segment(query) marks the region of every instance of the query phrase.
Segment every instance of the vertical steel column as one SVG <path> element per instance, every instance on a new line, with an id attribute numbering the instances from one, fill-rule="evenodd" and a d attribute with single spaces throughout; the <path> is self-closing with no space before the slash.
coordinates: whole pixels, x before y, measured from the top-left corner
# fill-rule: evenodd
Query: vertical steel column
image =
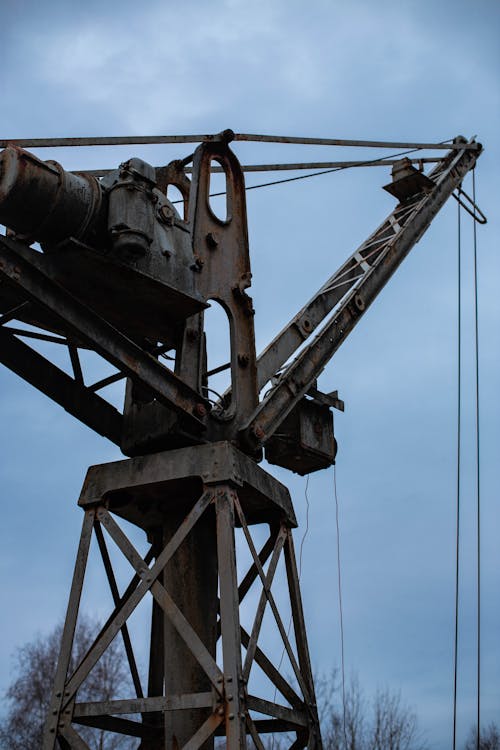
<path id="1" fill-rule="evenodd" d="M 164 621 L 164 612 L 157 602 L 153 597 L 152 604 L 148 680 L 147 696 L 151 697 L 163 695 L 164 687 L 164 643 L 163 639 Z M 148 738 L 142 740 L 138 750 L 163 750 L 163 743 L 158 739 Z M 154 549 L 154 557 L 157 558 L 161 551 L 162 534 L 160 530 L 153 533 L 151 541 Z M 148 715 L 148 723 L 159 728 L 163 727 L 164 718 L 161 711 Z M 159 579 L 163 581 L 163 574 Z"/>
<path id="2" fill-rule="evenodd" d="M 307 640 L 305 622 L 300 591 L 300 586 L 293 541 L 292 530 L 287 528 L 287 538 L 284 548 L 286 570 L 296 645 L 300 669 L 307 686 L 309 694 L 307 706 L 310 718 L 310 732 L 308 744 L 308 748 L 314 748 L 322 750 L 322 743 L 315 694 L 313 677 Z"/>
<path id="3" fill-rule="evenodd" d="M 61 716 L 65 695 L 64 689 L 70 662 L 78 613 L 95 517 L 93 509 L 85 512 L 73 577 L 71 589 L 62 638 L 60 651 L 50 706 L 44 730 L 43 745 L 43 750 L 54 750 L 58 732 L 67 722 Z"/>
<path id="4" fill-rule="evenodd" d="M 214 659 L 216 655 L 217 625 L 217 559 L 215 517 L 212 509 L 208 508 L 166 566 L 164 572 L 164 586 Z M 210 680 L 168 617 L 164 616 L 163 632 L 165 696 L 187 693 L 209 692 L 211 688 Z M 164 712 L 165 742 L 161 747 L 170 750 L 177 747 L 182 748 L 191 738 L 211 713 L 210 709 L 184 709 Z M 183 522 L 184 515 L 170 510 L 164 517 L 163 528 L 164 547 Z M 206 750 L 213 746 L 213 737 L 201 746 Z"/>
<path id="5" fill-rule="evenodd" d="M 239 603 L 236 567 L 234 499 L 235 495 L 229 486 L 221 486 L 217 489 L 216 500 L 217 550 L 218 556 L 221 630 L 222 642 L 225 701 L 226 747 L 230 750 L 243 750 L 246 746 L 245 714 L 241 696 L 243 695 L 240 624 L 239 619 Z"/>

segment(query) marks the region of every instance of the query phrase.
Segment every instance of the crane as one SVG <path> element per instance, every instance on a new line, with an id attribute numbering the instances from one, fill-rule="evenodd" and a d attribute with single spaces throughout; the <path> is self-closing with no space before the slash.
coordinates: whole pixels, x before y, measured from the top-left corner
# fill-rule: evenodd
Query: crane
<path id="1" fill-rule="evenodd" d="M 258 464 L 265 454 L 267 461 L 303 475 L 331 466 L 336 456 L 332 408 L 344 409 L 337 392 L 322 393 L 317 386 L 321 372 L 478 159 L 483 146 L 460 136 L 445 146 L 447 152 L 426 175 L 407 158 L 395 161 L 387 190 L 398 202 L 387 217 L 310 299 L 258 357 L 256 351 L 243 167 L 228 144 L 243 137 L 227 131 L 206 138 L 188 157 L 157 168 L 135 157 L 103 175 L 67 171 L 57 162 L 43 161 L 13 141 L 0 153 L 0 221 L 9 229 L 0 239 L 0 361 L 92 429 L 116 443 L 128 459 L 90 467 L 79 500 L 84 516 L 43 749 L 88 747 L 77 728 L 84 725 L 140 739 L 142 750 L 209 747 L 222 735 L 231 750 L 246 746 L 247 734 L 260 750 L 263 734 L 286 733 L 294 749 L 322 747 L 292 533 L 297 523 L 288 490 Z M 83 660 L 70 674 L 69 667 L 91 538 L 97 543 L 115 607 Z M 121 633 L 135 693 L 134 697 L 79 703 L 78 690 L 117 634 Z M 228 318 L 230 334 L 229 388 L 215 397 L 210 389 L 204 314 L 211 301 L 221 305 Z M 143 688 L 127 622 L 148 593 L 152 597 L 148 685 Z M 285 678 L 259 642 L 266 607 L 272 611 L 294 678 Z M 290 638 L 271 587 L 281 555 L 284 559 L 294 639 Z M 116 368 L 114 374 L 88 385 L 81 353 L 91 349 Z M 72 375 L 27 344 L 31 339 L 67 347 Z M 108 547 L 112 541 L 133 568 L 129 586 L 120 594 Z M 256 694 L 250 677 L 256 663 L 283 700 L 279 703 Z M 256 613 L 248 631 L 242 624 L 239 606 L 254 585 L 261 586 Z M 225 179 L 225 211 L 218 215 L 211 203 L 211 174 L 222 171 Z M 98 393 L 110 383 L 126 380 L 125 401 L 121 412 Z M 118 522 L 121 517 L 142 529 L 150 546 L 142 556 Z M 236 533 L 242 533 L 251 561 L 243 576 L 236 563 Z M 270 534 L 259 552 L 252 536 L 252 525 L 267 524 Z M 182 212 L 166 196 L 171 185 L 182 194 Z M 163 364 L 167 355 L 174 367 Z"/>

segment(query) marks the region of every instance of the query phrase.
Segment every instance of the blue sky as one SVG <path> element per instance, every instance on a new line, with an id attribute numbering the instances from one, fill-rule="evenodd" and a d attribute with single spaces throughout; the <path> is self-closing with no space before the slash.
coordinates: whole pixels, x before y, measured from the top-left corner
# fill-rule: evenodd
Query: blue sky
<path id="1" fill-rule="evenodd" d="M 234 131 L 361 139 L 439 141 L 459 134 L 476 135 L 486 148 L 477 168 L 477 200 L 489 218 L 488 226 L 478 228 L 482 438 L 483 692 L 484 723 L 500 718 L 500 562 L 498 492 L 499 401 L 498 209 L 500 29 L 500 6 L 493 0 L 424 2 L 315 0 L 308 4 L 284 0 L 87 3 L 4 1 L 0 41 L 2 73 L 2 138 L 216 132 L 230 126 Z M 456 203 L 449 203 L 325 371 L 319 384 L 326 390 L 338 388 L 347 410 L 336 418 L 347 671 L 357 673 L 368 695 L 384 685 L 402 691 L 403 699 L 414 707 L 432 750 L 451 747 L 456 441 Z M 4 605 L 1 610 L 0 688 L 8 684 L 11 652 L 35 634 L 49 629 L 63 616 L 82 516 L 75 503 L 88 465 L 118 458 L 119 452 L 3 368 L 0 372 L 0 483 L 3 501 L 0 566 Z M 367 169 L 336 174 L 247 193 L 258 349 L 264 345 L 392 209 L 392 199 L 379 188 L 390 180 L 389 169 Z M 463 218 L 464 319 L 463 484 L 459 731 L 463 739 L 475 717 L 475 623 L 474 408 L 472 293 L 472 226 Z M 332 470 L 311 476 L 309 484 L 309 530 L 303 545 L 302 585 L 313 663 L 321 671 L 340 663 Z M 159 164 L 187 153 L 189 147 L 164 147 L 39 151 L 42 158 L 56 158 L 69 168 L 112 167 L 131 154 Z M 237 143 L 234 149 L 243 162 L 312 160 L 374 157 L 380 153 Z M 271 468 L 291 489 L 303 535 L 306 519 L 305 480 Z M 248 185 L 261 180 L 250 174 Z"/>

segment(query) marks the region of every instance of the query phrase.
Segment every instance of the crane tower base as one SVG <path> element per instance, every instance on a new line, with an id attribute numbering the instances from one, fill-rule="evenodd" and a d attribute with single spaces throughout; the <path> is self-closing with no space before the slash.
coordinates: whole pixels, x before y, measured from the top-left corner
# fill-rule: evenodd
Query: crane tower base
<path id="1" fill-rule="evenodd" d="M 287 488 L 226 441 L 157 453 L 89 468 L 78 504 L 85 511 L 43 748 L 87 748 L 84 727 L 136 738 L 140 750 L 208 750 L 221 737 L 230 750 L 245 748 L 248 740 L 261 750 L 267 737 L 278 733 L 292 749 L 322 747 L 292 534 L 297 524 Z M 72 665 L 73 643 L 84 586 L 91 539 L 95 537 L 113 602 L 111 613 L 80 664 Z M 130 695 L 111 699 L 98 695 L 84 702 L 79 700 L 78 693 L 114 638 L 122 638 L 130 674 Z M 152 599 L 149 634 L 147 685 L 143 686 L 134 650 L 130 617 L 147 597 Z M 130 583 L 119 592 L 117 554 L 130 565 Z M 140 555 L 133 543 L 138 533 L 123 520 L 144 531 L 150 548 Z"/>

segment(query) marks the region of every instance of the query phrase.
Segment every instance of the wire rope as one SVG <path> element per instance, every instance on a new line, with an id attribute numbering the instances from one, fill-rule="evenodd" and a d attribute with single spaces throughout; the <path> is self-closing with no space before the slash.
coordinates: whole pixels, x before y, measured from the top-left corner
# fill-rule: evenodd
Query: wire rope
<path id="1" fill-rule="evenodd" d="M 457 330 L 457 428 L 456 461 L 457 470 L 456 475 L 456 533 L 455 556 L 455 617 L 454 640 L 454 669 L 453 692 L 453 750 L 456 750 L 457 708 L 458 647 L 459 588 L 460 556 L 460 511 L 461 489 L 461 399 L 462 384 L 461 365 L 461 244 L 461 206 L 458 202 L 457 207 Z"/>
<path id="2" fill-rule="evenodd" d="M 302 180 L 326 174 L 329 174 L 354 168 L 353 165 L 346 164 L 346 165 L 324 170 L 322 170 L 292 177 L 261 183 L 255 185 L 245 186 L 246 191 Z M 392 154 L 388 157 L 380 157 L 362 162 L 356 166 L 369 166 L 383 161 L 387 158 L 395 158 L 419 151 L 420 147 Z M 223 190 L 222 192 L 213 193 L 208 197 L 217 197 L 227 194 Z M 178 203 L 183 202 L 183 200 L 177 200 L 172 203 Z"/>
<path id="3" fill-rule="evenodd" d="M 481 474 L 480 451 L 480 378 L 478 274 L 477 236 L 476 216 L 473 213 L 473 253 L 474 349 L 475 407 L 475 457 L 476 479 L 475 495 L 476 505 L 476 590 L 477 594 L 476 605 L 476 688 L 476 750 L 480 750 L 481 744 L 481 568 Z M 457 463 L 456 486 L 456 533 L 455 556 L 455 609 L 454 654 L 453 709 L 453 750 L 456 750 L 457 733 L 458 646 L 459 636 L 459 598 L 460 552 L 461 470 L 461 433 L 462 369 L 461 365 L 462 353 L 462 280 L 461 276 L 462 254 L 461 205 L 459 201 L 457 215 L 457 329 L 457 442 L 456 447 Z M 475 169 L 472 169 L 472 203 L 476 206 L 476 190 Z"/>
<path id="4" fill-rule="evenodd" d="M 310 474 L 308 474 L 306 478 L 305 488 L 304 492 L 306 501 L 306 527 L 301 541 L 299 553 L 299 566 L 298 577 L 300 582 L 302 571 L 303 549 L 304 543 L 309 531 L 309 517 L 310 505 L 308 493 Z"/>
<path id="5" fill-rule="evenodd" d="M 476 512 L 477 534 L 477 705 L 476 709 L 477 717 L 477 750 L 480 750 L 480 738 L 481 730 L 480 726 L 481 712 L 481 496 L 480 473 L 480 409 L 479 354 L 479 326 L 478 303 L 478 272 L 477 249 L 477 222 L 473 221 L 473 228 L 474 285 L 474 308 L 475 360 L 475 409 L 476 431 Z M 473 203 L 476 205 L 475 167 L 472 171 Z"/>
<path id="6" fill-rule="evenodd" d="M 343 733 L 345 750 L 348 750 L 348 746 L 346 730 L 346 704 L 345 681 L 345 665 L 344 642 L 343 607 L 342 598 L 342 583 L 341 564 L 340 539 L 339 506 L 337 488 L 336 463 L 334 463 L 333 478 L 335 503 L 336 521 L 337 549 L 337 567 L 338 589 L 339 610 L 340 630 L 341 652 L 341 672 L 342 694 Z"/>
<path id="7" fill-rule="evenodd" d="M 304 492 L 306 503 L 306 527 L 300 543 L 299 554 L 299 562 L 298 577 L 299 583 L 301 578 L 302 569 L 303 551 L 304 543 L 309 531 L 309 517 L 310 505 L 308 493 L 310 474 L 307 474 Z M 283 647 L 279 663 L 277 668 L 278 672 L 280 671 L 285 653 L 285 647 Z M 287 629 L 287 638 L 289 638 L 293 618 L 291 614 L 290 617 Z M 275 740 L 275 734 L 273 733 L 271 746 L 271 750 L 274 750 Z M 273 701 L 275 704 L 277 695 L 277 687 L 275 687 Z"/>

